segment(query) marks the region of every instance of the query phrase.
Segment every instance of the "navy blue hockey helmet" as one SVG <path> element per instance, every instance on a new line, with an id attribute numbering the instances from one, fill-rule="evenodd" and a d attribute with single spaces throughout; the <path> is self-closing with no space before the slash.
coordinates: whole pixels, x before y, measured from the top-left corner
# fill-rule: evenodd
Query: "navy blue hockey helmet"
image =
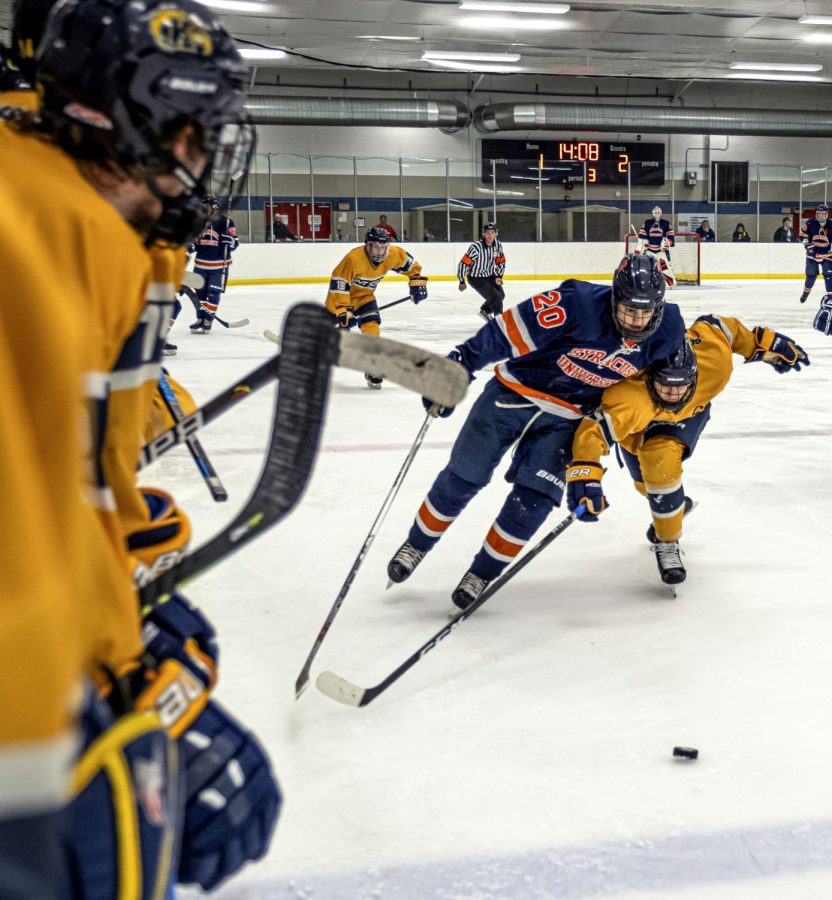
<path id="1" fill-rule="evenodd" d="M 390 235 L 386 230 L 376 227 L 372 227 L 365 233 L 365 251 L 369 259 L 374 265 L 378 265 L 386 258 L 390 242 Z"/>
<path id="2" fill-rule="evenodd" d="M 682 345 L 670 356 L 664 359 L 655 361 L 647 367 L 647 386 L 652 399 L 659 408 L 673 412 L 678 412 L 691 400 L 696 388 L 698 377 L 698 364 L 695 352 L 689 339 L 685 338 Z M 672 388 L 686 388 L 685 392 L 676 400 L 672 401 L 662 398 L 656 385 Z"/>
<path id="3" fill-rule="evenodd" d="M 819 221 L 822 226 L 827 219 L 829 214 L 829 206 L 825 203 L 820 203 L 816 208 L 816 217 Z"/>
<path id="4" fill-rule="evenodd" d="M 209 194 L 204 195 L 201 199 L 202 206 L 207 206 L 213 209 L 218 209 L 219 205 L 217 198 L 214 194 Z"/>
<path id="5" fill-rule="evenodd" d="M 142 167 L 148 187 L 163 201 L 164 211 L 149 239 L 160 238 L 181 244 L 199 230 L 204 221 L 201 205 L 208 178 L 223 180 L 230 201 L 243 185 L 253 149 L 254 133 L 245 116 L 243 103 L 248 72 L 230 36 L 206 8 L 193 0 L 63 0 L 52 10 L 36 55 L 37 85 L 42 95 L 41 117 L 65 148 L 77 158 L 108 159 L 123 167 Z M 212 159 L 199 179 L 167 149 L 167 141 L 187 124 L 193 126 L 196 142 Z M 173 173 L 186 188 L 179 198 L 166 198 L 159 190 L 154 176 L 163 172 Z"/>
<path id="6" fill-rule="evenodd" d="M 623 258 L 613 277 L 611 303 L 615 326 L 624 337 L 635 342 L 641 342 L 656 332 L 660 326 L 664 312 L 666 283 L 655 257 L 649 254 L 643 255 L 632 253 Z M 631 329 L 622 323 L 619 316 L 619 306 L 636 310 L 652 310 L 652 315 L 648 323 L 640 330 Z"/>

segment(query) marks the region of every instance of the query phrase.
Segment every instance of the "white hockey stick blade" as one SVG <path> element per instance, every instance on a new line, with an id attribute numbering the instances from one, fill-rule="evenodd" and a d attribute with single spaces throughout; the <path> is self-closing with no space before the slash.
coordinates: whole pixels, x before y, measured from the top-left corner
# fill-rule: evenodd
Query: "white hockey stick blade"
<path id="1" fill-rule="evenodd" d="M 237 328 L 246 326 L 250 324 L 250 318 L 244 318 L 242 319 L 227 323 L 227 327 L 232 328 Z"/>
<path id="2" fill-rule="evenodd" d="M 365 690 L 349 682 L 331 671 L 324 671 L 319 674 L 316 680 L 316 686 L 323 694 L 340 703 L 360 708 Z"/>
<path id="3" fill-rule="evenodd" d="M 203 276 L 191 270 L 188 270 L 183 273 L 182 284 L 187 286 L 194 290 L 199 290 L 205 285 L 205 280 Z"/>
<path id="4" fill-rule="evenodd" d="M 458 405 L 465 395 L 469 384 L 468 373 L 461 365 L 444 357 L 414 346 L 371 335 L 343 332 L 340 337 L 340 353 L 337 365 L 377 377 L 383 377 L 421 395 L 442 406 L 450 407 Z"/>
<path id="5" fill-rule="evenodd" d="M 463 367 L 449 359 L 407 344 L 380 337 L 344 331 L 340 336 L 340 353 L 338 366 L 386 378 L 429 399 L 442 406 L 455 406 L 463 399 L 469 383 L 468 376 Z M 275 344 L 280 345 L 280 336 L 267 328 L 263 333 L 264 337 Z"/>

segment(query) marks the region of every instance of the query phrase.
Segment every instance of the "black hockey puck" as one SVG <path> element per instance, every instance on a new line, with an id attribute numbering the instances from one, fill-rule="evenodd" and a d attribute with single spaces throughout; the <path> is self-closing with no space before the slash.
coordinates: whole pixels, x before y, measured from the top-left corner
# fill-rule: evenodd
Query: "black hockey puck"
<path id="1" fill-rule="evenodd" d="M 697 748 L 677 746 L 673 748 L 673 757 L 694 760 L 698 759 L 699 752 Z"/>

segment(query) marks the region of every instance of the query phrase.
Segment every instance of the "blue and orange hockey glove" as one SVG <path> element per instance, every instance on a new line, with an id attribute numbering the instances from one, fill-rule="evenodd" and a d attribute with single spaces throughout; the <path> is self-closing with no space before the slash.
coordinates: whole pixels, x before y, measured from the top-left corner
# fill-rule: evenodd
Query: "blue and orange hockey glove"
<path id="1" fill-rule="evenodd" d="M 570 512 L 574 512 L 580 504 L 584 504 L 586 511 L 580 521 L 591 522 L 598 521 L 598 517 L 609 505 L 601 484 L 601 480 L 606 470 L 598 463 L 592 462 L 575 461 L 566 467 L 567 502 Z"/>

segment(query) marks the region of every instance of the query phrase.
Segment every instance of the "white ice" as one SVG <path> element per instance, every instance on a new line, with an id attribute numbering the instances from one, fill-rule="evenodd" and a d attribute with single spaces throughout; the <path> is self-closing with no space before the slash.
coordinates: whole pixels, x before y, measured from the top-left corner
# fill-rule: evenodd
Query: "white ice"
<path id="1" fill-rule="evenodd" d="M 284 522 L 186 589 L 216 623 L 222 647 L 219 699 L 262 739 L 286 797 L 271 850 L 215 895 L 230 900 L 487 900 L 567 897 L 822 898 L 832 897 L 832 578 L 830 377 L 832 340 L 810 328 L 822 287 L 800 306 L 800 282 L 726 281 L 673 291 L 687 321 L 710 311 L 784 331 L 810 352 L 812 367 L 782 376 L 764 364 L 736 365 L 734 379 L 714 404 L 713 417 L 685 473 L 686 489 L 700 504 L 687 522 L 682 543 L 689 577 L 674 601 L 661 583 L 645 537 L 649 510 L 612 459 L 605 482 L 611 507 L 598 524 L 577 523 L 386 693 L 363 710 L 339 705 L 311 688 L 295 702 L 294 680 L 425 416 L 418 397 L 392 385 L 370 392 L 359 372 L 336 371 L 320 457 L 303 502 Z M 363 686 L 375 684 L 446 622 L 450 593 L 465 572 L 508 492 L 501 469 L 407 583 L 385 591 L 387 561 L 400 543 L 487 374 L 481 374 L 455 416 L 435 423 L 318 656 L 312 675 L 329 668 Z M 228 319 L 250 316 L 249 327 L 192 337 L 185 310 L 171 337 L 181 348 L 168 367 L 202 403 L 274 352 L 262 329 L 278 329 L 285 310 L 298 300 L 321 300 L 323 286 L 230 288 L 219 311 Z M 145 481 L 172 490 L 194 521 L 196 546 L 225 524 L 246 497 L 260 470 L 273 394 L 265 388 L 204 432 L 204 444 L 233 498 L 226 505 L 213 503 L 186 451 L 177 450 L 147 471 Z M 444 353 L 479 327 L 477 296 L 434 282 L 428 302 L 398 306 L 384 315 L 382 334 Z M 510 304 L 552 284 L 508 282 Z M 674 745 L 698 747 L 698 762 L 673 761 Z M 401 296 L 401 284 L 389 283 L 378 291 L 381 303 Z M 566 515 L 555 509 L 547 528 Z"/>

